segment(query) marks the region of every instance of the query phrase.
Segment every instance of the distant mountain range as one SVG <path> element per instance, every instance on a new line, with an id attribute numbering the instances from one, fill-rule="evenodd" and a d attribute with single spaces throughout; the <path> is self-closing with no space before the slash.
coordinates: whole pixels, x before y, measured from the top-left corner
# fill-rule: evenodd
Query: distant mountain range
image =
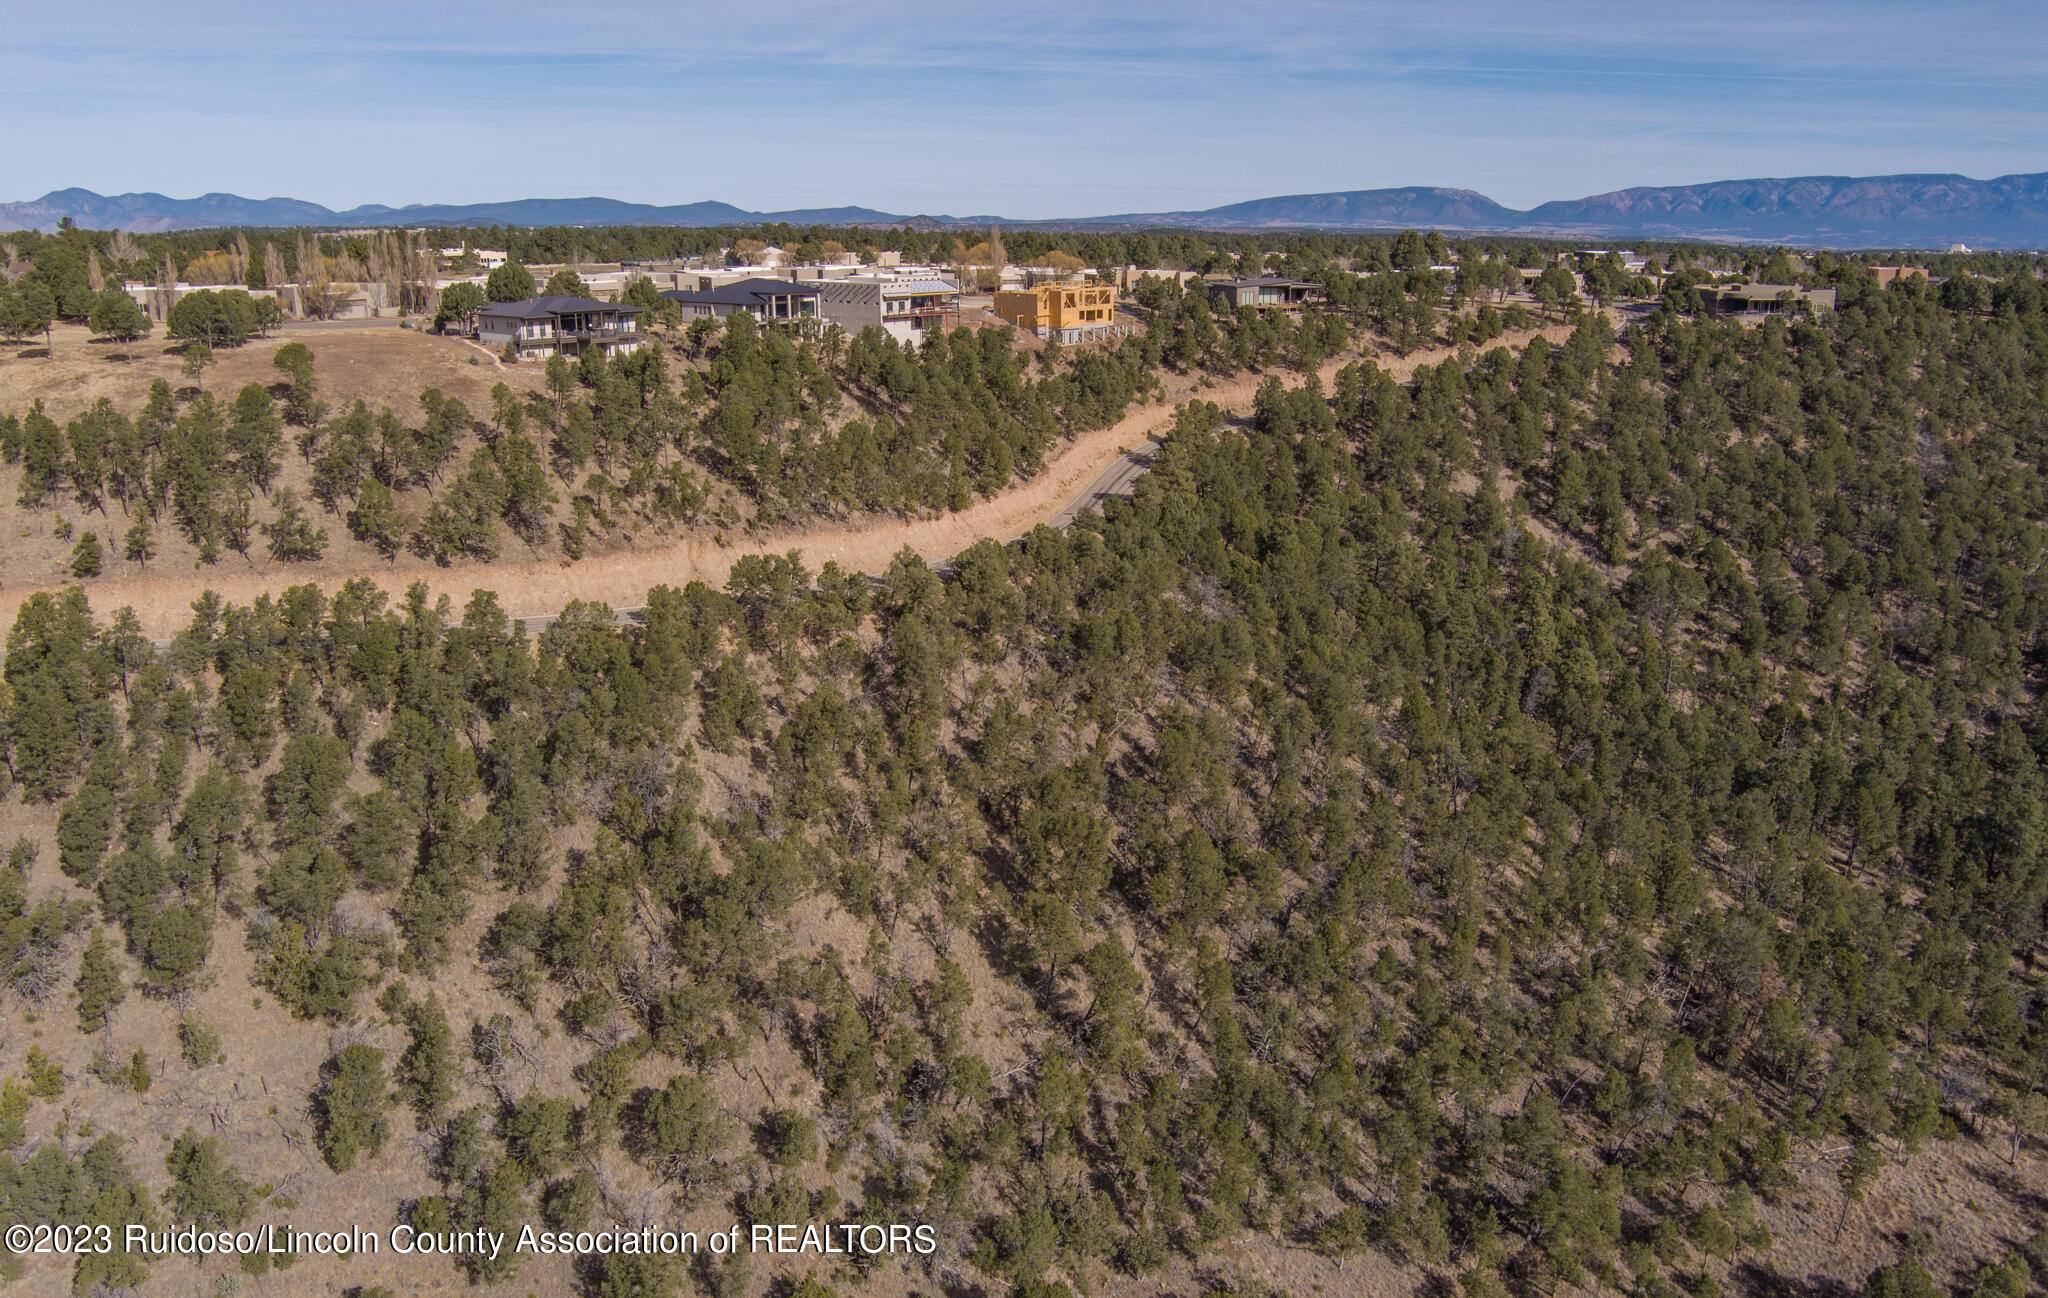
<path id="1" fill-rule="evenodd" d="M 1641 238 L 1760 242 L 1798 246 L 1945 248 L 1956 241 L 1987 248 L 2048 248 L 2048 172 L 1980 181 L 1954 174 L 1733 180 L 1686 186 L 1633 188 L 1516 211 L 1470 189 L 1405 188 L 1270 197 L 1197 212 L 1146 213 L 1104 218 L 1088 224 L 1216 229 L 1363 228 L 1429 228 L 1581 238 Z"/>
<path id="2" fill-rule="evenodd" d="M 59 190 L 29 202 L 0 203 L 0 229 L 52 229 L 66 216 L 82 227 L 142 232 L 238 226 L 470 226 L 625 225 L 702 227 L 780 222 L 802 225 L 951 227 L 1012 226 L 1085 229 L 1182 228 L 1227 231 L 1310 229 L 1423 229 L 1583 238 L 1651 238 L 1780 243 L 1797 246 L 1944 248 L 1958 241 L 1985 248 L 2048 248 L 2048 172 L 1981 181 L 1954 174 L 1733 180 L 1686 186 L 1633 188 L 1516 211 L 1472 190 L 1419 187 L 1320 193 L 1258 199 L 1209 209 L 1023 221 L 988 215 L 962 217 L 896 214 L 859 206 L 756 212 L 713 200 L 662 207 L 603 198 L 535 199 L 464 205 L 361 206 L 341 212 L 291 198 L 251 199 L 219 192 L 182 200 L 151 193 L 104 196 L 82 189 Z"/>

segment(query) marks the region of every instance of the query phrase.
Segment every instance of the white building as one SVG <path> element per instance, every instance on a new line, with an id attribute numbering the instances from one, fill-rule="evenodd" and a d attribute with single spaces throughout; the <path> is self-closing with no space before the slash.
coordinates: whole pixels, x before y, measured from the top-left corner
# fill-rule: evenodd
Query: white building
<path id="1" fill-rule="evenodd" d="M 452 261 L 463 256 L 466 251 L 474 255 L 483 269 L 489 271 L 503 265 L 509 259 L 505 251 L 478 249 L 467 249 L 459 247 L 442 247 L 437 250 L 441 258 Z"/>
<path id="2" fill-rule="evenodd" d="M 842 279 L 824 279 L 817 281 L 819 312 L 825 322 L 838 324 L 849 336 L 871 325 L 879 326 L 899 341 L 919 341 L 929 330 L 950 328 L 957 323 L 960 291 L 956 284 L 935 274 L 884 274 L 853 275 Z"/>

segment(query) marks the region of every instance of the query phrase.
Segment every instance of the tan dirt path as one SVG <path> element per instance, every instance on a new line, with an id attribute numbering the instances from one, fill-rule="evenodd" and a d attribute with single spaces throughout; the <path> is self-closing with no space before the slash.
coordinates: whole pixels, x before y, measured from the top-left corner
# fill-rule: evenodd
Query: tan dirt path
<path id="1" fill-rule="evenodd" d="M 475 590 L 494 590 L 504 611 L 517 618 L 545 618 L 574 600 L 600 601 L 616 609 L 639 607 L 651 587 L 664 584 L 679 588 L 694 580 L 722 588 L 736 559 L 749 555 L 797 552 L 813 572 L 829 561 L 848 571 L 880 574 L 906 546 L 931 563 L 952 557 L 985 537 L 1007 542 L 1052 519 L 1118 458 L 1171 427 L 1177 400 L 1206 399 L 1232 414 L 1248 414 L 1263 374 L 1253 374 L 1178 393 L 1175 399 L 1139 407 L 1108 428 L 1086 432 L 1058 446 L 1039 475 L 957 512 L 906 521 L 868 516 L 845 523 L 749 533 L 724 546 L 702 533 L 573 562 L 518 560 L 440 567 L 411 557 L 361 573 L 398 599 L 413 581 L 424 582 L 432 596 L 446 595 L 458 610 Z M 309 575 L 288 565 L 240 569 L 224 564 L 211 571 L 97 579 L 84 584 L 99 617 L 125 606 L 134 610 L 146 635 L 161 640 L 189 625 L 191 602 L 209 588 L 235 606 L 312 581 L 331 593 L 345 578 Z M 1454 353 L 1439 347 L 1379 361 L 1383 370 L 1405 380 L 1421 365 L 1440 363 Z M 64 586 L 22 586 L 0 590 L 0 626 L 12 626 L 21 603 L 38 590 L 57 591 Z M 1496 343 L 1518 348 L 1539 332 L 1557 342 L 1570 333 L 1567 325 L 1511 333 Z M 1326 390 L 1347 360 L 1326 363 L 1319 374 Z M 1298 387 L 1302 376 L 1282 372 L 1283 381 Z"/>

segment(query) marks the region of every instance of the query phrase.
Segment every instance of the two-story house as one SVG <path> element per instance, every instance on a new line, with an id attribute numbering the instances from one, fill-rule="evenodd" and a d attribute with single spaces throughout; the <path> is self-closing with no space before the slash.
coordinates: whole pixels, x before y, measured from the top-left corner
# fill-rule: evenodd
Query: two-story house
<path id="1" fill-rule="evenodd" d="M 948 329 L 958 322 L 960 289 L 950 281 L 931 274 L 881 274 L 858 275 L 817 281 L 819 314 L 827 324 L 837 324 L 850 336 L 873 324 L 901 342 L 921 339 L 927 331 Z"/>
<path id="2" fill-rule="evenodd" d="M 1089 342 L 1114 330 L 1116 289 L 1112 283 L 1067 282 L 1040 285 L 1030 289 L 996 292 L 992 309 L 1000 317 L 1040 338 L 1066 343 Z"/>
<path id="3" fill-rule="evenodd" d="M 477 340 L 496 349 L 512 343 L 520 357 L 579 356 L 589 347 L 600 347 L 607 358 L 638 350 L 644 340 L 639 321 L 642 308 L 572 296 L 553 295 L 518 301 L 487 304 L 477 312 Z"/>

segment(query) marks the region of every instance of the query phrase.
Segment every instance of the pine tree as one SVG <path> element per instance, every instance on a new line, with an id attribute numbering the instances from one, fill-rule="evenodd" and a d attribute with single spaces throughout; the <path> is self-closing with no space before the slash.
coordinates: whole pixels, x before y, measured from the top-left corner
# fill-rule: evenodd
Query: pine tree
<path id="1" fill-rule="evenodd" d="M 211 927 L 208 914 L 187 902 L 174 902 L 156 911 L 137 925 L 145 979 L 160 992 L 176 996 L 189 991 L 196 981 L 210 951 Z"/>
<path id="2" fill-rule="evenodd" d="M 273 559 L 283 562 L 294 562 L 318 559 L 324 551 L 327 541 L 326 531 L 312 526 L 292 489 L 285 488 L 276 493 L 276 518 L 259 526 L 268 541 L 268 552 Z"/>
<path id="3" fill-rule="evenodd" d="M 100 576 L 104 561 L 103 551 L 96 534 L 87 531 L 73 548 L 69 564 L 70 571 L 75 578 L 83 579 Z"/>
<path id="4" fill-rule="evenodd" d="M 386 1085 L 383 1051 L 359 1042 L 345 1047 L 322 1067 L 322 1081 L 315 1095 L 316 1141 L 329 1167 L 341 1173 L 353 1169 L 359 1153 L 376 1154 L 389 1134 L 387 1114 L 391 1104 Z"/>
<path id="5" fill-rule="evenodd" d="M 382 482 L 373 478 L 364 483 L 354 506 L 347 515 L 348 526 L 356 539 L 371 544 L 386 560 L 395 560 L 403 525 L 393 492 Z"/>
<path id="6" fill-rule="evenodd" d="M 289 377 L 290 391 L 285 403 L 285 417 L 288 422 L 303 428 L 311 427 L 318 419 L 319 411 L 313 351 L 304 344 L 294 342 L 282 346 L 273 357 L 272 366 Z"/>
<path id="7" fill-rule="evenodd" d="M 440 1120 L 452 1098 L 455 1067 L 453 1036 L 438 1000 L 430 993 L 425 1000 L 410 1004 L 404 1011 L 411 1039 L 395 1070 L 398 1095 L 415 1109 L 417 1125 L 423 1130 Z"/>
<path id="8" fill-rule="evenodd" d="M 714 1175 L 713 1159 L 730 1143 L 735 1133 L 733 1124 L 719 1109 L 715 1098 L 700 1078 L 681 1073 L 672 1076 L 666 1085 L 649 1097 L 644 1107 L 644 1136 L 650 1164 L 667 1180 L 684 1182 L 686 1186 Z"/>
<path id="9" fill-rule="evenodd" d="M 111 1034 L 112 1013 L 126 997 L 127 987 L 121 975 L 117 953 L 102 931 L 95 929 L 82 958 L 80 971 L 74 985 L 78 996 L 76 1007 L 81 1031 L 87 1033 L 103 1031 Z"/>
<path id="10" fill-rule="evenodd" d="M 146 568 L 148 561 L 156 555 L 152 530 L 147 522 L 139 520 L 126 533 L 123 540 L 123 554 L 126 559 Z"/>
<path id="11" fill-rule="evenodd" d="M 256 1189 L 226 1161 L 226 1147 L 215 1137 L 201 1138 L 188 1126 L 176 1140 L 165 1161 L 172 1180 L 162 1198 L 177 1222 L 216 1227 L 237 1227 L 244 1222 L 259 1200 Z"/>
<path id="12" fill-rule="evenodd" d="M 127 349 L 135 340 L 148 336 L 152 326 L 148 317 L 127 291 L 116 285 L 100 291 L 96 297 L 87 324 L 93 333 L 124 343 L 124 354 L 133 355 Z"/>

